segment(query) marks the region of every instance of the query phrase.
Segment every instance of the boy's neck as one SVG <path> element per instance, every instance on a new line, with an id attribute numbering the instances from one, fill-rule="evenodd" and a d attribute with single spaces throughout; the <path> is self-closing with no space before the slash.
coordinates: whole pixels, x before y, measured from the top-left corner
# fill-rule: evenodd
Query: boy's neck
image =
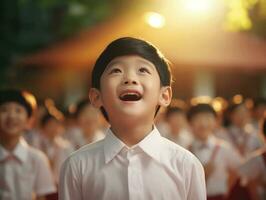
<path id="1" fill-rule="evenodd" d="M 5 149 L 9 151 L 13 151 L 17 145 L 20 139 L 20 135 L 15 135 L 9 136 L 11 135 L 5 135 L 5 133 L 0 133 L 0 143 Z"/>
<path id="2" fill-rule="evenodd" d="M 112 125 L 111 128 L 112 132 L 122 141 L 129 147 L 130 147 L 138 143 L 143 139 L 152 131 L 153 127 L 153 125 L 151 124 L 142 124 L 129 126 L 127 125 L 119 124 L 116 126 L 117 125 Z"/>

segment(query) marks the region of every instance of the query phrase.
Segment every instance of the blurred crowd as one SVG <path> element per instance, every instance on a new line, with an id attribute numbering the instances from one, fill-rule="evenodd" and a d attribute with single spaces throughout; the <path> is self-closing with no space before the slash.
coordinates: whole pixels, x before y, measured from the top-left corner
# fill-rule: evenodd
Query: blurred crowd
<path id="1" fill-rule="evenodd" d="M 265 135 L 266 99 L 262 98 L 254 99 L 245 99 L 240 95 L 238 95 L 229 100 L 219 97 L 215 98 L 203 97 L 198 97 L 185 101 L 178 99 L 173 99 L 171 105 L 165 109 L 161 108 L 156 117 L 155 124 L 162 135 L 177 144 L 192 152 L 201 162 L 204 167 L 207 187 L 207 196 L 222 195 L 228 199 L 250 199 L 254 200 L 259 199 L 265 199 L 266 195 L 266 155 Z M 78 102 L 69 106 L 63 113 L 55 106 L 54 102 L 50 99 L 45 100 L 43 105 L 36 106 L 34 98 L 30 100 L 35 106 L 30 123 L 23 136 L 28 144 L 42 151 L 48 159 L 51 169 L 55 186 L 58 184 L 60 168 L 65 159 L 73 152 L 78 149 L 87 144 L 95 142 L 104 138 L 109 125 L 105 120 L 100 111 L 93 107 L 90 103 L 89 99 L 85 98 Z"/>

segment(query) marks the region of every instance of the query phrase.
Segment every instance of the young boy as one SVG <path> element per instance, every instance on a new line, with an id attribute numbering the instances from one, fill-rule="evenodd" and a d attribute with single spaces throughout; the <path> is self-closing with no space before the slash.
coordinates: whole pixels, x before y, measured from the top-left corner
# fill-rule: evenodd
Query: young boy
<path id="1" fill-rule="evenodd" d="M 249 191 L 252 196 L 252 199 L 257 200 L 261 200 L 265 199 L 266 195 L 266 142 L 265 144 L 266 138 L 266 114 L 264 118 L 261 122 L 261 127 L 259 126 L 261 130 L 263 139 L 264 139 L 264 146 L 261 148 L 255 151 L 250 155 L 248 159 L 246 159 L 242 166 L 240 168 L 240 174 L 248 179 L 248 185 Z"/>
<path id="2" fill-rule="evenodd" d="M 181 108 L 176 106 L 169 106 L 167 109 L 165 116 L 168 127 L 169 125 L 169 130 L 167 134 L 166 135 L 167 138 L 176 143 L 180 145 L 185 148 L 189 148 L 188 147 L 191 143 L 193 139 L 191 133 L 188 131 L 187 122 L 185 111 Z"/>
<path id="3" fill-rule="evenodd" d="M 228 107 L 226 112 L 228 119 L 229 126 L 227 132 L 224 133 L 226 134 L 220 137 L 224 139 L 230 143 L 243 157 L 244 158 L 248 157 L 249 154 L 258 149 L 262 147 L 262 143 L 259 137 L 258 133 L 254 132 L 254 130 L 250 124 L 250 114 L 248 109 L 244 103 L 239 103 L 241 104 L 232 104 Z"/>
<path id="4" fill-rule="evenodd" d="M 75 148 L 76 149 L 77 149 L 86 144 L 92 143 L 102 139 L 106 136 L 104 134 L 101 130 L 100 118 L 101 116 L 99 110 L 92 106 L 89 99 L 87 98 L 83 98 L 77 105 L 75 115 L 76 121 L 76 125 L 74 128 L 67 130 L 66 135 L 65 133 L 65 138 L 69 140 Z"/>
<path id="5" fill-rule="evenodd" d="M 72 144 L 62 137 L 64 130 L 62 122 L 62 121 L 63 120 L 56 116 L 49 113 L 46 113 L 42 118 L 40 124 L 40 128 L 41 133 L 40 138 L 40 142 L 38 146 L 35 147 L 43 151 L 47 156 L 51 166 L 55 182 L 56 182 L 57 185 L 59 180 L 60 169 L 63 163 L 70 154 L 74 151 L 74 146 L 73 148 Z"/>
<path id="6" fill-rule="evenodd" d="M 171 76 L 167 62 L 157 49 L 148 42 L 138 39 L 127 37 L 118 39 L 109 44 L 97 60 L 92 73 L 92 88 L 89 94 L 92 104 L 101 109 L 111 126 L 104 140 L 85 146 L 69 157 L 62 168 L 59 189 L 59 199 L 64 200 L 76 199 L 75 200 L 88 199 L 99 200 L 103 199 L 114 200 L 141 199 L 157 199 L 202 200 L 206 199 L 204 175 L 203 169 L 200 163 L 190 152 L 162 137 L 154 125 L 154 118 L 160 107 L 169 105 L 171 100 Z"/>
<path id="7" fill-rule="evenodd" d="M 31 200 L 35 195 L 37 200 L 44 200 L 46 195 L 54 193 L 56 189 L 53 180 L 52 175 L 47 158 L 45 156 L 42 152 L 29 146 L 21 136 L 26 129 L 33 111 L 33 108 L 30 99 L 30 94 L 17 90 L 1 90 L 0 93 L 0 200 Z"/>
<path id="8" fill-rule="evenodd" d="M 229 170 L 236 171 L 242 162 L 241 157 L 229 144 L 224 141 L 218 139 L 213 135 L 216 121 L 216 113 L 210 105 L 206 104 L 199 104 L 191 107 L 188 113 L 188 119 L 190 123 L 192 132 L 194 135 L 195 140 L 191 145 L 190 149 L 199 159 L 202 163 L 204 167 L 206 176 L 207 192 L 207 200 L 224 200 L 230 189 L 228 183 L 229 174 Z"/>

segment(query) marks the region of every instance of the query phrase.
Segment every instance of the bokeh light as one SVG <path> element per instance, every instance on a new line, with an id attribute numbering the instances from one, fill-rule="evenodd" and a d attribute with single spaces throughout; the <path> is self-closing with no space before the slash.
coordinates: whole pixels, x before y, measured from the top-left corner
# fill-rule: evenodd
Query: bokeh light
<path id="1" fill-rule="evenodd" d="M 145 20 L 151 27 L 156 28 L 162 28 L 165 24 L 165 19 L 161 14 L 154 12 L 147 12 L 146 14 L 145 12 L 144 18 Z"/>

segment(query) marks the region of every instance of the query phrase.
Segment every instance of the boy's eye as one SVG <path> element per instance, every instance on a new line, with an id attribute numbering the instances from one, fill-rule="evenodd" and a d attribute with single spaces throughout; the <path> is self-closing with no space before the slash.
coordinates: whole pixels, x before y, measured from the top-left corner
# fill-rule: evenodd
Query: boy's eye
<path id="1" fill-rule="evenodd" d="M 149 73 L 150 75 L 150 71 L 146 68 L 142 67 L 138 70 L 142 73 Z"/>
<path id="2" fill-rule="evenodd" d="M 110 70 L 109 74 L 116 73 L 120 73 L 121 71 L 121 70 L 117 68 L 113 68 L 115 69 Z"/>

